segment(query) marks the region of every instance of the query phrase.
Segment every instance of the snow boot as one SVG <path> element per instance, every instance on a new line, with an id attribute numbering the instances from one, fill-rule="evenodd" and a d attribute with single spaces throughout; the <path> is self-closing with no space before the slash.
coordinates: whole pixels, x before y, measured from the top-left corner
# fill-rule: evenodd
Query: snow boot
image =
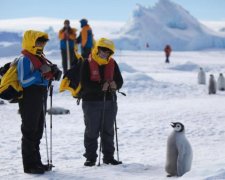
<path id="1" fill-rule="evenodd" d="M 103 159 L 103 163 L 107 164 L 116 165 L 122 164 L 122 161 L 118 161 L 113 158 L 111 159 Z"/>
<path id="2" fill-rule="evenodd" d="M 44 174 L 45 170 L 40 166 L 38 165 L 34 165 L 29 167 L 24 167 L 24 173 L 33 174 Z"/>
<path id="3" fill-rule="evenodd" d="M 96 161 L 94 160 L 88 160 L 88 158 L 84 164 L 84 166 L 90 166 L 88 167 L 95 166 Z"/>
<path id="4" fill-rule="evenodd" d="M 39 166 L 43 169 L 45 170 L 43 171 L 51 171 L 52 167 L 54 167 L 54 166 L 46 164 L 39 163 L 38 166 Z"/>

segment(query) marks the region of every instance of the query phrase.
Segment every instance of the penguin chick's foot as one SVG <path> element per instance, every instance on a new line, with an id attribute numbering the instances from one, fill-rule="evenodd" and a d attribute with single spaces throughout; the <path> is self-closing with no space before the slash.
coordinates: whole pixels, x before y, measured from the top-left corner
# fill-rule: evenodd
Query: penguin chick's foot
<path id="1" fill-rule="evenodd" d="M 176 175 L 167 174 L 167 177 L 174 177 Z"/>

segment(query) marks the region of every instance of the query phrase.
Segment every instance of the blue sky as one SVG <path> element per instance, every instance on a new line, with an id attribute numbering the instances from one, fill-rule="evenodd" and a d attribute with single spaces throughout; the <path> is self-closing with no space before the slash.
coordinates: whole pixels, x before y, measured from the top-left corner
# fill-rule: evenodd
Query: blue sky
<path id="1" fill-rule="evenodd" d="M 128 20 L 136 4 L 138 3 L 145 6 L 153 6 L 159 0 L 93 0 L 39 0 L 35 1 L 29 0 L 0 0 L 0 19 L 5 19 L 33 17 L 48 17 L 68 19 L 80 19 L 84 17 L 88 19 L 95 20 L 125 21 Z M 195 17 L 200 20 L 225 20 L 225 0 L 170 0 L 182 6 L 187 10 Z"/>

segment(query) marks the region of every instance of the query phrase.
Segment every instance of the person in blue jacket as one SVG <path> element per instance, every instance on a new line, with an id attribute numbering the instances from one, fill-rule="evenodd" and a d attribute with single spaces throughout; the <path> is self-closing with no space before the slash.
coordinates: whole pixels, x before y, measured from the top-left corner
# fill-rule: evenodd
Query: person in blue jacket
<path id="1" fill-rule="evenodd" d="M 92 30 L 88 23 L 88 20 L 86 19 L 81 19 L 80 22 L 82 30 L 81 30 L 80 34 L 76 40 L 76 42 L 81 44 L 81 54 L 84 59 L 87 59 L 88 58 L 90 54 L 94 43 L 93 40 L 93 35 Z"/>
<path id="2" fill-rule="evenodd" d="M 39 145 L 42 137 L 44 127 L 47 92 L 49 81 L 53 79 L 53 75 L 50 67 L 47 63 L 43 55 L 43 50 L 45 45 L 48 40 L 48 36 L 46 33 L 37 31 L 30 30 L 25 32 L 22 43 L 22 56 L 20 57 L 17 65 L 18 79 L 20 83 L 23 88 L 23 94 L 22 99 L 19 100 L 19 110 L 21 115 L 22 121 L 21 129 L 22 135 L 22 145 L 21 149 L 22 151 L 23 167 L 25 173 L 38 174 L 42 174 L 49 169 L 47 165 L 42 164 Z"/>

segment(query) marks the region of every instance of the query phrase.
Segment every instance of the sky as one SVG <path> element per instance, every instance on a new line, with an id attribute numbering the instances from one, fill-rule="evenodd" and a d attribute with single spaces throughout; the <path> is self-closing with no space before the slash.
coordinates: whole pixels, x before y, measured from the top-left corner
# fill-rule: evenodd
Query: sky
<path id="1" fill-rule="evenodd" d="M 93 0 L 40 0 L 36 1 L 26 0 L 0 0 L 0 10 L 0 20 L 3 19 L 28 18 L 26 17 L 46 17 L 68 19 L 78 19 L 85 18 L 93 20 L 125 21 L 127 21 L 131 16 L 134 8 L 137 3 L 145 6 L 149 6 L 153 7 L 158 0 Z M 200 20 L 217 21 L 225 21 L 225 0 L 170 0 L 173 2 L 177 3 L 190 12 L 191 15 Z"/>

